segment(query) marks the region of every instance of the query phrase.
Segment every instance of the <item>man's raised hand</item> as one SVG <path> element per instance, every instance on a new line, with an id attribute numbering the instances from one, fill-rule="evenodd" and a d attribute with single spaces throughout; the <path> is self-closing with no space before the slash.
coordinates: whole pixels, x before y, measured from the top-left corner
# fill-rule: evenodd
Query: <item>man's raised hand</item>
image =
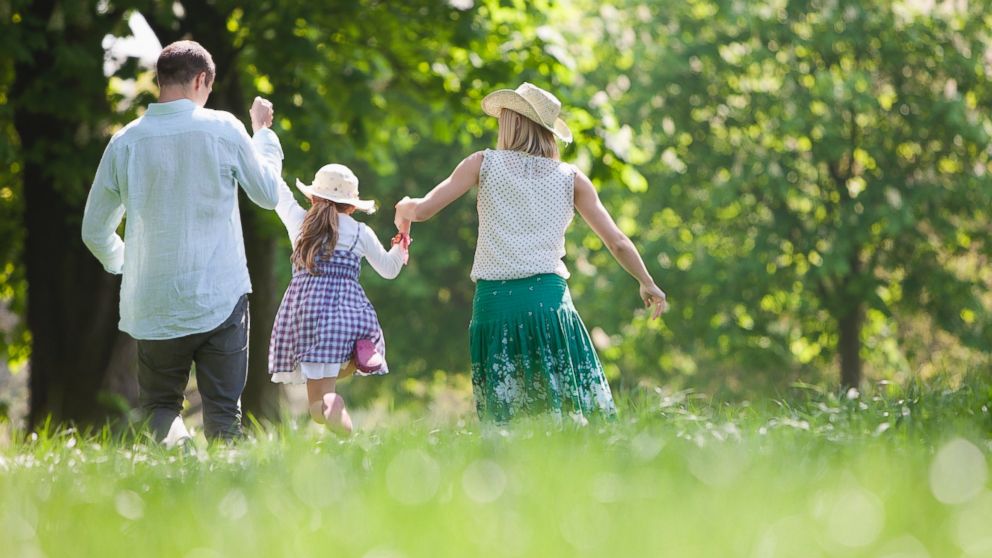
<path id="1" fill-rule="evenodd" d="M 253 132 L 258 132 L 261 128 L 272 127 L 274 111 L 272 103 L 266 99 L 256 96 L 250 109 L 250 115 L 252 124 Z"/>

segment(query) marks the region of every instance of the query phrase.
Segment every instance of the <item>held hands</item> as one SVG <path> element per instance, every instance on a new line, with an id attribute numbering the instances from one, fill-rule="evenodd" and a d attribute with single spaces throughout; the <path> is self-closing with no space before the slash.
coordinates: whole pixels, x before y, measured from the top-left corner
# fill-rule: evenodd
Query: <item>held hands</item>
<path id="1" fill-rule="evenodd" d="M 403 264 L 406 265 L 409 259 L 409 246 L 412 242 L 412 239 L 407 232 L 398 232 L 392 239 L 392 246 L 400 245 L 403 253 Z"/>
<path id="2" fill-rule="evenodd" d="M 411 223 L 414 219 L 416 213 L 417 201 L 406 196 L 395 205 L 394 224 L 400 232 L 409 232 Z"/>
<path id="3" fill-rule="evenodd" d="M 408 263 L 409 255 L 409 245 L 413 242 L 410 234 L 412 222 L 412 215 L 415 211 L 415 201 L 405 196 L 395 207 L 394 223 L 399 232 L 392 238 L 392 245 L 401 245 L 404 257 L 403 262 L 404 264 Z"/>
<path id="4" fill-rule="evenodd" d="M 253 132 L 258 132 L 261 128 L 272 127 L 274 111 L 272 103 L 266 99 L 256 96 L 250 109 L 250 114 Z"/>
<path id="5" fill-rule="evenodd" d="M 408 233 L 400 231 L 392 238 L 391 243 L 393 246 L 400 245 L 404 251 L 407 251 L 409 247 L 412 243 L 412 239 Z"/>
<path id="6" fill-rule="evenodd" d="M 662 313 L 668 310 L 667 295 L 658 286 L 653 283 L 649 285 L 640 285 L 640 295 L 647 309 L 653 307 L 651 311 L 651 319 L 658 319 Z"/>

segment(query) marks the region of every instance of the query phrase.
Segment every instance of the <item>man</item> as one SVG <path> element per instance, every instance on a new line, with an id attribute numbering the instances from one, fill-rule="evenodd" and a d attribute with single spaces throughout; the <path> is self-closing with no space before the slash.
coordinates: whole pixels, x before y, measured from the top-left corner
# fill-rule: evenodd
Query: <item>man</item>
<path id="1" fill-rule="evenodd" d="M 232 439 L 242 434 L 240 399 L 246 381 L 249 320 L 247 294 L 251 292 L 237 198 L 238 183 L 252 202 L 268 210 L 277 206 L 282 152 L 271 126 L 273 111 L 269 102 L 257 97 L 250 111 L 255 137 L 254 145 L 243 124 L 230 113 L 203 108 L 211 92 L 216 70 L 210 53 L 194 41 L 180 41 L 167 46 L 156 61 L 160 101 L 149 105 L 145 114 L 116 133 L 105 150 L 87 201 L 82 224 L 83 241 L 109 273 L 122 274 L 119 328 L 138 340 L 140 403 L 156 439 L 172 445 L 191 439 L 180 415 L 191 366 L 195 363 L 198 388 L 203 400 L 204 431 L 208 439 Z M 115 231 L 126 213 L 124 241 Z"/>

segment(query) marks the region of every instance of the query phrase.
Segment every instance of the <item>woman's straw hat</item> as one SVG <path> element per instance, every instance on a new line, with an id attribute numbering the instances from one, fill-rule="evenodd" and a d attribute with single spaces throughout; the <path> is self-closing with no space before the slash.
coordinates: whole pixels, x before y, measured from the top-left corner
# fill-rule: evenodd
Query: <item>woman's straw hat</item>
<path id="1" fill-rule="evenodd" d="M 482 108 L 488 114 L 495 117 L 499 117 L 501 110 L 505 108 L 516 112 L 539 124 L 553 133 L 564 142 L 569 143 L 573 140 L 571 131 L 563 120 L 559 116 L 561 109 L 561 103 L 554 95 L 530 83 L 525 82 L 515 90 L 505 89 L 492 92 L 482 100 Z"/>
<path id="2" fill-rule="evenodd" d="M 316 174 L 312 185 L 305 185 L 297 178 L 296 183 L 297 187 L 309 198 L 316 196 L 334 202 L 352 205 L 361 211 L 368 213 L 375 213 L 375 202 L 371 200 L 359 200 L 358 179 L 348 167 L 338 164 L 329 164 L 320 168 Z"/>

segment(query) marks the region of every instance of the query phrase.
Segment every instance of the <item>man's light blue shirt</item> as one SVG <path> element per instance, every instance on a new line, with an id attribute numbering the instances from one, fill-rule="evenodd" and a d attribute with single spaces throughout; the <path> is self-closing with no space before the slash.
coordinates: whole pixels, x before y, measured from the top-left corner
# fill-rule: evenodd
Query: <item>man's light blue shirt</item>
<path id="1" fill-rule="evenodd" d="M 237 190 L 239 183 L 251 201 L 268 210 L 275 207 L 279 199 L 282 152 L 277 136 L 269 129 L 259 130 L 253 143 L 243 124 L 230 113 L 201 108 L 185 99 L 171 102 L 150 104 L 145 114 L 114 135 L 104 153 L 87 201 L 82 224 L 83 241 L 109 273 L 122 274 L 120 305 L 120 329 L 139 339 L 170 339 L 213 330 L 229 316 L 242 294 L 251 292 L 239 211 Z M 115 232 L 126 213 L 124 240 Z"/>

